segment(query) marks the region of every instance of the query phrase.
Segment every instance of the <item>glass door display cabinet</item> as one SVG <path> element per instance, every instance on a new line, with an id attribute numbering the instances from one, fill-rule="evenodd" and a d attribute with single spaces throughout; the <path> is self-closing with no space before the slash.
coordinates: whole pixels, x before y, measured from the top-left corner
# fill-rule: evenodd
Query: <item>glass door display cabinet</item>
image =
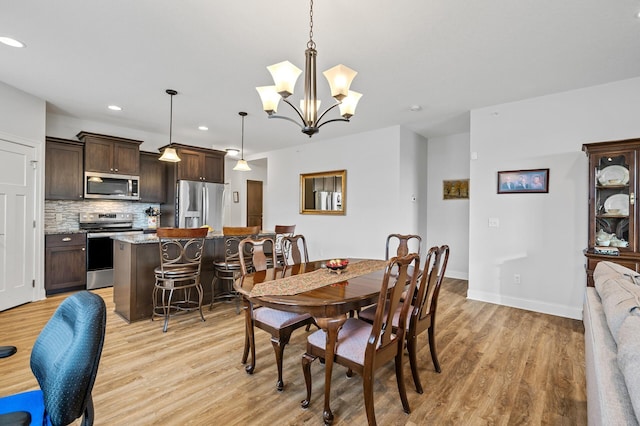
<path id="1" fill-rule="evenodd" d="M 639 238 L 636 225 L 638 215 L 636 207 L 636 198 L 638 191 L 638 183 L 636 177 L 638 173 L 638 157 L 640 153 L 640 139 L 630 139 L 628 140 L 583 144 L 583 151 L 589 156 L 589 225 L 588 246 L 585 252 L 586 259 L 587 285 L 593 287 L 593 272 L 598 262 L 605 260 L 614 262 L 640 272 Z"/>

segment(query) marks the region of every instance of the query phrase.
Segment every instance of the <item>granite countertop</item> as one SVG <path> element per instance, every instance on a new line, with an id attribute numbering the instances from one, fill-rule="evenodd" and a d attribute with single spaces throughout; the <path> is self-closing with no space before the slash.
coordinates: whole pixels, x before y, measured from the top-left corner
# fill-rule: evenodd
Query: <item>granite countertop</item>
<path id="1" fill-rule="evenodd" d="M 87 230 L 73 229 L 60 230 L 56 229 L 48 229 L 50 230 L 45 230 L 44 234 L 46 235 L 67 234 L 72 234 L 87 233 Z"/>
<path id="2" fill-rule="evenodd" d="M 127 235 L 115 237 L 112 238 L 115 240 L 132 244 L 137 244 L 158 243 L 159 239 L 155 233 L 153 234 L 149 234 Z M 212 239 L 223 238 L 224 236 L 222 232 L 216 231 L 214 232 L 209 232 L 206 239 Z M 274 232 L 264 230 L 260 232 L 259 236 L 270 236 L 274 235 Z"/>

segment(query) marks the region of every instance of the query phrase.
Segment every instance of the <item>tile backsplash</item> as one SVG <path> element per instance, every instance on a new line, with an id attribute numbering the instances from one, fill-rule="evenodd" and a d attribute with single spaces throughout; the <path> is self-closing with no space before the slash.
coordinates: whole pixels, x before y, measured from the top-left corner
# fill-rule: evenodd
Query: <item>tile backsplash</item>
<path id="1" fill-rule="evenodd" d="M 134 222 L 133 226 L 139 228 L 147 228 L 148 224 L 145 210 L 150 207 L 155 208 L 159 208 L 159 204 L 111 200 L 73 201 L 63 201 L 45 200 L 44 222 L 45 228 L 45 233 L 58 232 L 66 232 L 77 231 L 79 228 L 79 213 L 86 213 L 96 212 L 107 213 L 132 213 L 134 216 Z"/>

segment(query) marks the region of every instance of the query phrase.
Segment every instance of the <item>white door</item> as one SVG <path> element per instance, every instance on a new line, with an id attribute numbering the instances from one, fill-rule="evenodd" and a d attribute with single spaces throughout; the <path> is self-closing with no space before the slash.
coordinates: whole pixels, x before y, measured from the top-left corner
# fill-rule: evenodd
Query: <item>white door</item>
<path id="1" fill-rule="evenodd" d="M 35 230 L 34 226 L 35 212 L 35 170 L 33 166 L 35 159 L 35 148 L 0 139 L 0 311 L 32 301 L 34 293 L 33 282 L 35 275 Z"/>

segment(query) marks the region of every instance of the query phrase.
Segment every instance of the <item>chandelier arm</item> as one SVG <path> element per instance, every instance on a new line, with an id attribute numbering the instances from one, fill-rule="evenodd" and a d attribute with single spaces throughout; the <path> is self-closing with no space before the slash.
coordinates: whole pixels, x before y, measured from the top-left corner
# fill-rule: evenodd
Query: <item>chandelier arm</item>
<path id="1" fill-rule="evenodd" d="M 278 115 L 273 114 L 268 116 L 269 119 L 274 118 L 283 119 L 291 122 L 295 124 L 301 128 L 302 129 L 304 129 L 304 126 L 303 126 L 298 122 L 290 117 Z"/>
<path id="2" fill-rule="evenodd" d="M 306 122 L 303 116 L 301 111 L 294 105 L 285 98 L 281 99 L 286 103 L 292 108 L 294 109 L 300 119 L 301 119 L 302 123 L 306 124 Z"/>
<path id="3" fill-rule="evenodd" d="M 340 105 L 340 103 L 338 102 L 333 105 L 325 110 L 325 111 L 321 113 L 321 115 L 317 118 L 316 123 L 316 124 L 320 123 L 320 122 L 325 115 L 327 113 L 336 107 Z M 319 128 L 320 126 L 318 125 L 317 127 Z M 330 120 L 333 121 L 335 120 Z M 328 120 L 327 122 L 329 122 Z"/>
<path id="4" fill-rule="evenodd" d="M 325 121 L 325 122 L 320 124 L 315 127 L 318 128 L 318 129 L 324 125 L 328 123 L 341 121 L 344 122 L 350 122 L 350 119 L 340 118 L 336 118 L 338 119 L 333 119 Z"/>

